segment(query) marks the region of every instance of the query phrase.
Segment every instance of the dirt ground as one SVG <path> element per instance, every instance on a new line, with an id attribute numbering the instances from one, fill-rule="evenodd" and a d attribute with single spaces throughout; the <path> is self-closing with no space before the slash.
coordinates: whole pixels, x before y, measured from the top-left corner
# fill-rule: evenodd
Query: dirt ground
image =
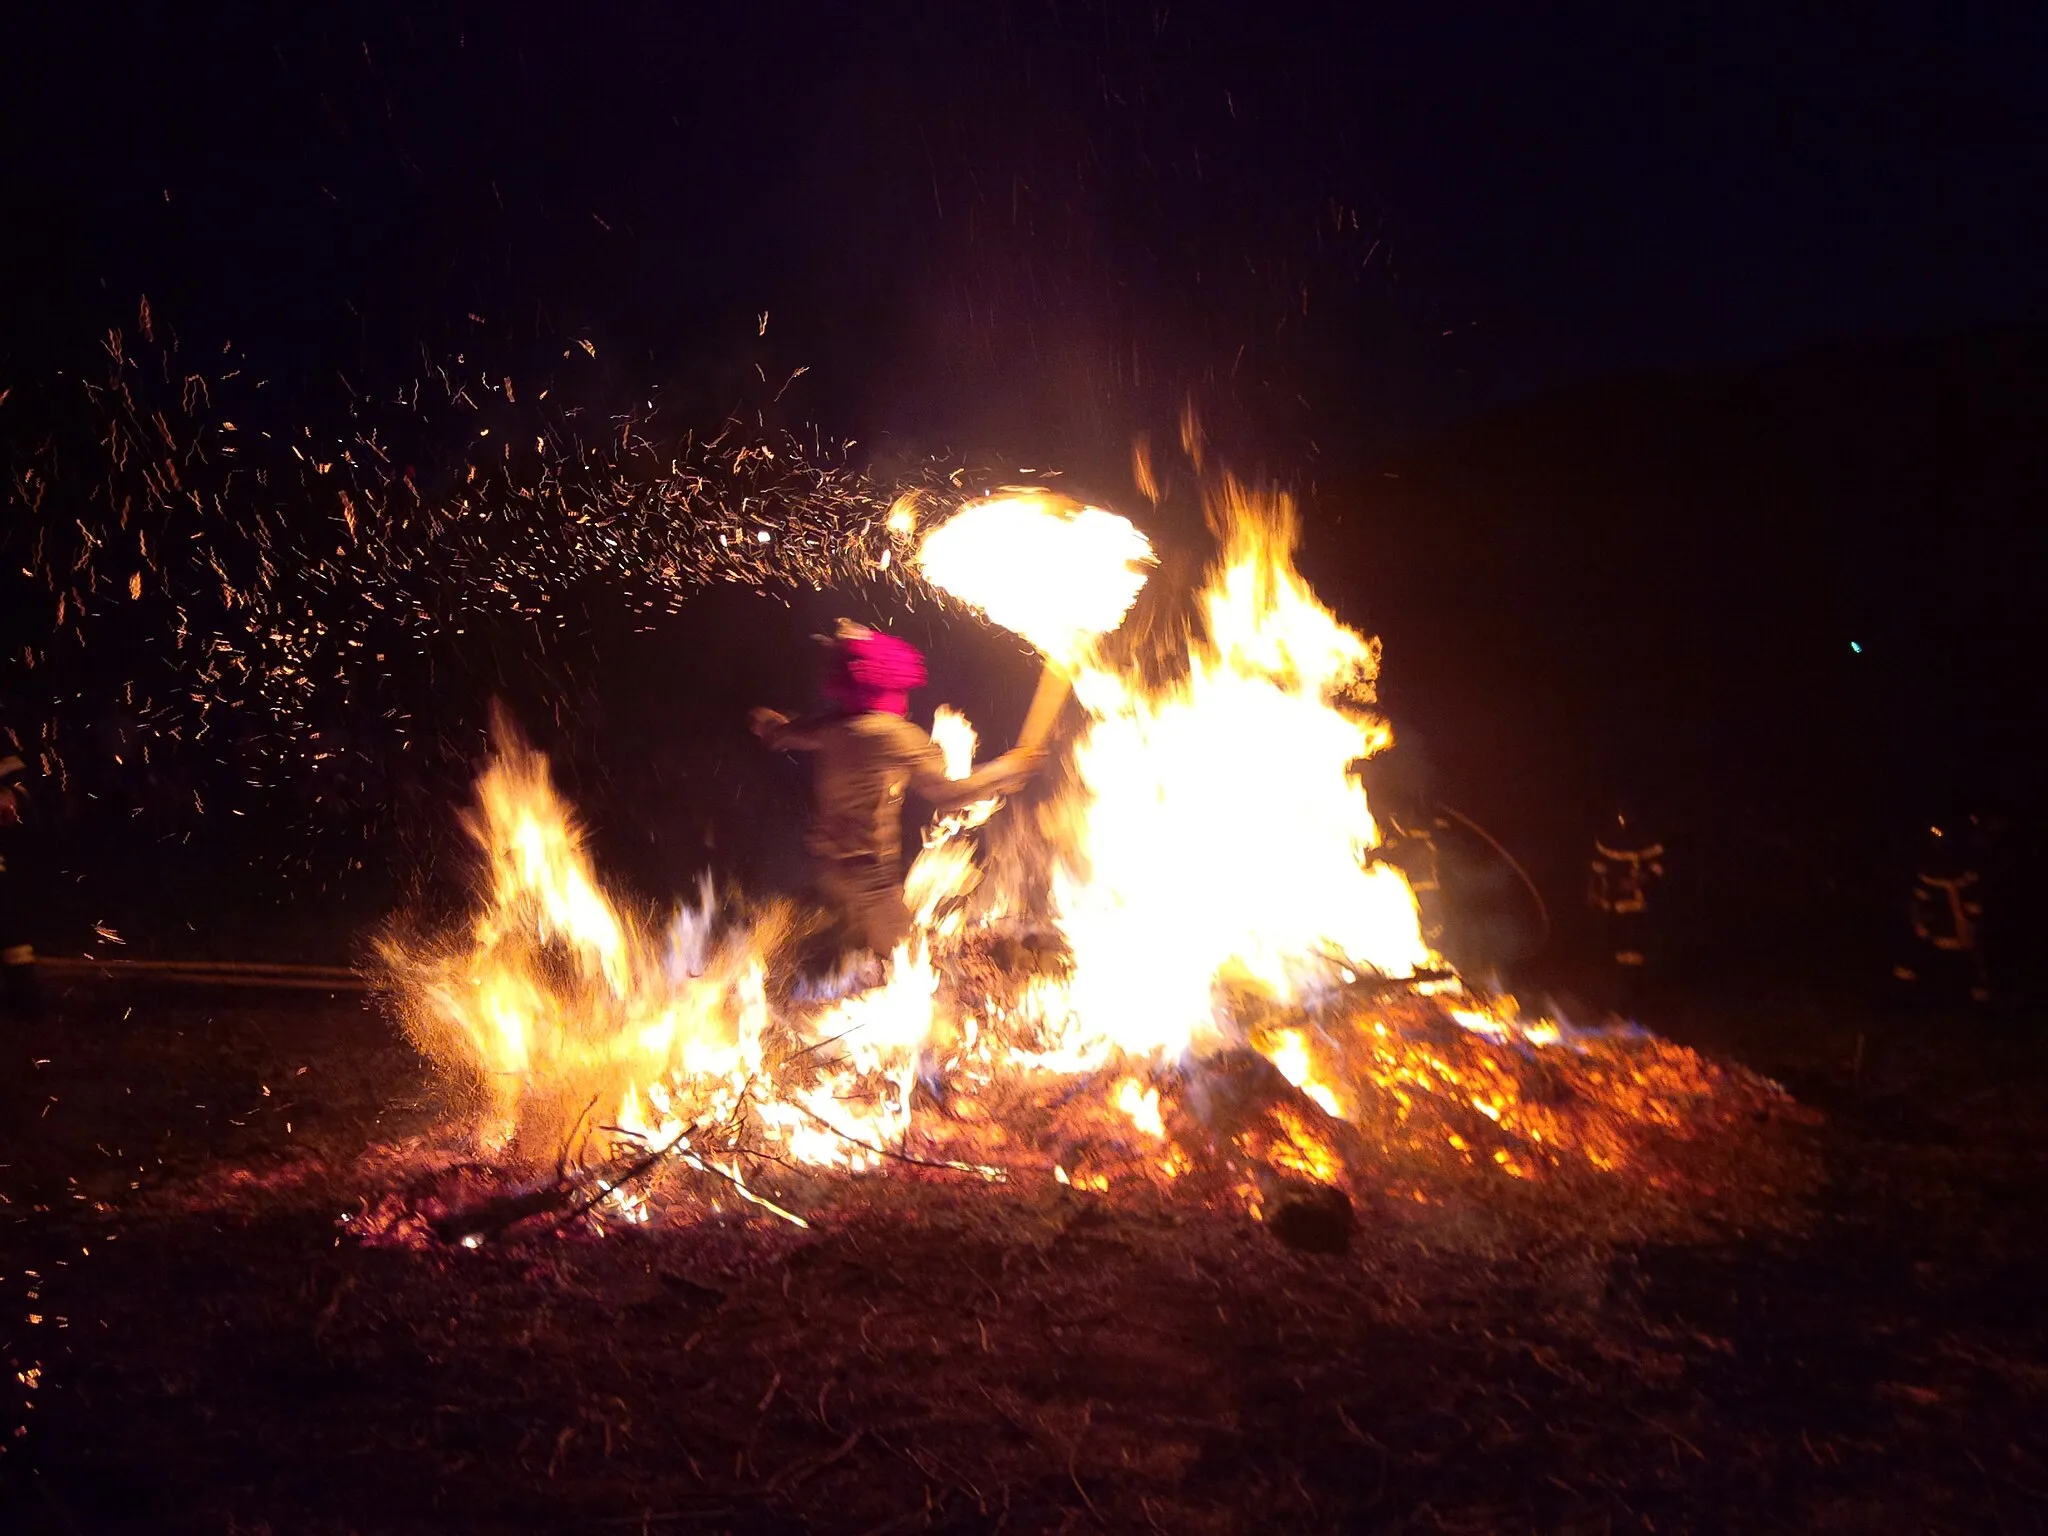
<path id="1" fill-rule="evenodd" d="M 1645 1009 L 1648 1023 L 1773 1074 L 1826 1117 L 1815 1138 L 1826 1181 L 1791 1224 L 1685 1242 L 1593 1243 L 1459 1214 L 1364 1229 L 1344 1257 L 1292 1253 L 1243 1217 L 938 1187 L 852 1206 L 809 1234 L 746 1223 L 424 1253 L 362 1247 L 341 1233 L 348 1169 L 364 1147 L 424 1131 L 436 1100 L 416 1057 L 358 998 L 124 990 L 72 988 L 43 1023 L 0 1036 L 0 1526 L 11 1532 L 349 1532 L 1422 1531 L 2048 1531 L 2048 1102 L 2048 1037 L 2034 1020 L 1894 1016 L 1828 997 L 1687 997 Z"/>

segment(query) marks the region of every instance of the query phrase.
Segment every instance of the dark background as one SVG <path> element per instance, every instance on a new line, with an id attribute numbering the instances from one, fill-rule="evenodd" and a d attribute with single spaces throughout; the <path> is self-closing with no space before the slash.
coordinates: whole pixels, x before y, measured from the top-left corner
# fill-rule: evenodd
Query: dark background
<path id="1" fill-rule="evenodd" d="M 1128 447 L 1194 399 L 1223 459 L 1303 497 L 1308 571 L 1342 616 L 1386 639 L 1386 693 L 1417 774 L 1518 851 L 1563 913 L 1600 816 L 1624 800 L 1666 835 L 1695 956 L 1863 963 L 1892 914 L 1916 827 L 1967 811 L 2003 819 L 2010 870 L 2037 841 L 2027 718 L 2039 690 L 2029 525 L 2048 490 L 2046 15 L 2020 6 L 1474 8 L 1045 4 L 694 7 L 55 7 L 5 20 L 0 118 L 0 440 L 18 458 L 109 325 L 132 326 L 139 295 L 195 355 L 233 345 L 282 417 L 320 423 L 452 356 L 537 382 L 558 376 L 570 340 L 595 347 L 578 389 L 621 410 L 658 396 L 665 427 L 821 428 L 853 440 L 884 477 L 933 460 L 1059 467 L 1129 509 Z M 754 752 L 739 723 L 748 702 L 801 696 L 805 635 L 839 603 L 731 589 L 648 631 L 586 593 L 575 706 L 562 718 L 526 684 L 525 712 L 596 822 L 607 857 L 652 896 L 706 863 L 767 885 L 793 880 L 801 777 Z M 259 813 L 143 857 L 117 775 L 71 809 L 54 866 L 107 887 L 63 922 L 133 910 L 138 940 L 176 943 L 166 916 L 219 871 L 319 912 L 344 891 L 356 903 L 323 941 L 342 943 L 436 847 L 416 824 L 337 864 L 285 866 Z M 950 696 L 1001 739 L 1022 710 L 1032 668 L 1003 640 L 921 612 L 910 621 Z M 480 680 L 440 700 L 472 737 L 486 705 Z M 473 676 L 521 699 L 515 647 Z M 4 680 L 25 719 L 50 703 L 19 670 Z M 284 942 L 239 915 L 216 948 Z M 447 773 L 420 788 L 424 806 L 462 791 Z M 10 644 L 40 621 L 24 603 L 8 616 Z M 10 564 L 31 523 L 7 506 Z"/>

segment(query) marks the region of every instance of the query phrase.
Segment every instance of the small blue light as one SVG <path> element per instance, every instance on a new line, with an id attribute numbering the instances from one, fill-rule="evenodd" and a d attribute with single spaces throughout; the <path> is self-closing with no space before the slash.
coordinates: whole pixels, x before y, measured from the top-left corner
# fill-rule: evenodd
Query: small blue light
<path id="1" fill-rule="evenodd" d="M 1851 651 L 1856 654 L 1862 654 L 1863 648 L 1859 642 L 1851 641 L 1850 646 Z"/>

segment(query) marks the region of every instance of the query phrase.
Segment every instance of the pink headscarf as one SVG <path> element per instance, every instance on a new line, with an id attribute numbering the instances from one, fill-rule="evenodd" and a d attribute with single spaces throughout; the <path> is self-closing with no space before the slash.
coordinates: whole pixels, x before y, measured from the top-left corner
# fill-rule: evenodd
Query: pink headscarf
<path id="1" fill-rule="evenodd" d="M 844 669 L 830 690 L 836 702 L 851 712 L 875 712 L 906 715 L 909 691 L 924 685 L 928 675 L 922 655 L 912 646 L 896 637 L 870 631 L 841 638 L 837 645 Z"/>

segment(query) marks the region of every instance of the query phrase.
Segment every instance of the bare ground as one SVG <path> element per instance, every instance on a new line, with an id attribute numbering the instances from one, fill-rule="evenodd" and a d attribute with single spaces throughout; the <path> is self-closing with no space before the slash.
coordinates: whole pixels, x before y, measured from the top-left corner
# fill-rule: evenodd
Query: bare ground
<path id="1" fill-rule="evenodd" d="M 22 1532 L 1166 1531 L 2048 1530 L 2048 1328 L 2039 1299 L 2048 1238 L 2048 1049 L 2030 1022 L 1887 1018 L 1840 999 L 1670 1001 L 1650 1021 L 1779 1076 L 1827 1118 L 1812 1135 L 1827 1181 L 1793 1220 L 1673 1241 L 1595 1242 L 1522 1212 L 1442 1211 L 1365 1225 L 1348 1256 L 1295 1254 L 1244 1218 L 1079 1197 L 884 1183 L 810 1234 L 739 1219 L 596 1240 L 540 1237 L 472 1252 L 365 1249 L 337 1228 L 357 1154 L 430 1125 L 434 1093 L 410 1050 L 360 1002 L 76 989 L 45 1022 L 6 1037 L 0 1079 L 1 1525 Z"/>

